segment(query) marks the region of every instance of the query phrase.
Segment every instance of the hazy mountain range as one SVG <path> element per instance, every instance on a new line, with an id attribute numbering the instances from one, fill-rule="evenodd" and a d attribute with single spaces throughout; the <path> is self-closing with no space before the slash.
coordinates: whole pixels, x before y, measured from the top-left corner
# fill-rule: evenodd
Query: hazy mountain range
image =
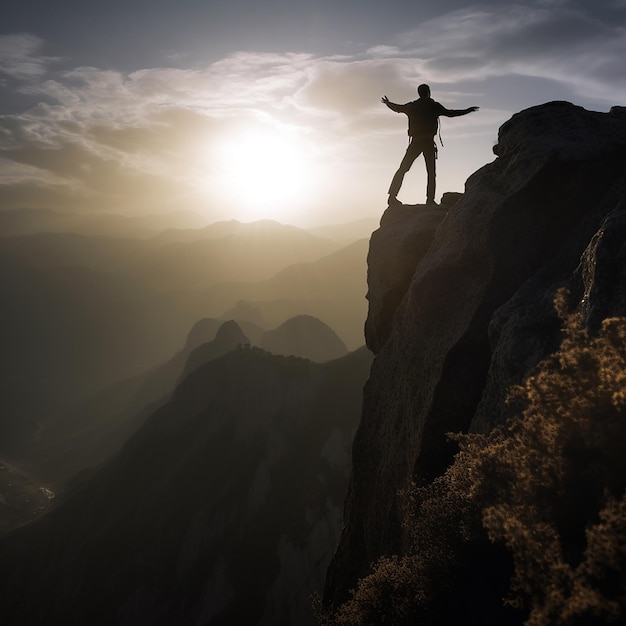
<path id="1" fill-rule="evenodd" d="M 233 221 L 192 228 L 176 228 L 162 220 L 54 215 L 46 210 L 0 213 L 0 290 L 4 295 L 0 391 L 0 532 L 14 528 L 35 551 L 18 549 L 21 572 L 39 569 L 42 576 L 31 584 L 43 594 L 39 616 L 0 610 L 8 622 L 35 623 L 169 623 L 188 619 L 311 623 L 310 593 L 320 592 L 340 526 L 341 506 L 349 472 L 349 451 L 372 355 L 361 345 L 366 308 L 364 222 L 311 232 L 270 221 L 245 224 Z M 158 578 L 169 568 L 187 589 L 165 601 L 131 582 L 151 572 Z M 49 537 L 49 546 L 66 546 L 43 557 L 53 569 L 34 564 L 43 554 L 37 547 L 41 531 Z M 82 533 L 99 538 L 74 558 L 70 544 Z M 150 526 L 156 532 L 154 545 L 138 539 Z M 59 594 L 52 578 L 72 592 Z M 25 580 L 13 569 L 18 587 Z M 97 595 L 84 594 L 85 582 Z"/>
<path id="2" fill-rule="evenodd" d="M 0 558 L 6 566 L 0 575 L 5 601 L 25 585 L 39 598 L 30 608 L 12 607 L 0 599 L 0 614 L 12 624 L 171 624 L 212 623 L 313 624 L 310 595 L 322 590 L 326 567 L 338 538 L 343 498 L 349 471 L 350 446 L 360 411 L 362 389 L 372 358 L 365 348 L 323 365 L 295 357 L 276 356 L 257 348 L 241 347 L 199 365 L 179 382 L 172 396 L 152 411 L 136 434 L 102 467 L 75 480 L 69 491 L 41 520 L 13 531 L 9 542 L 0 542 Z M 233 322 L 232 326 L 221 348 L 238 335 Z"/>
<path id="3" fill-rule="evenodd" d="M 11 225 L 13 235 L 0 237 L 0 291 L 3 295 L 0 368 L 0 454 L 16 455 L 49 419 L 66 413 L 110 386 L 145 373 L 182 348 L 190 328 L 202 318 L 239 319 L 252 344 L 258 343 L 264 333 L 299 315 L 314 316 L 330 327 L 350 350 L 362 344 L 362 327 L 365 317 L 365 240 L 346 242 L 350 226 L 339 225 L 337 238 L 321 237 L 294 227 L 268 221 L 247 224 L 231 221 L 198 228 L 156 230 L 164 219 L 157 220 L 148 236 L 139 237 L 134 225 L 148 226 L 149 219 L 134 220 L 79 217 L 72 222 L 67 214 L 54 217 L 47 211 L 28 211 L 21 223 L 14 211 L 0 216 L 0 222 Z M 115 220 L 118 236 L 99 234 L 95 226 Z M 52 226 L 71 225 L 75 232 L 44 232 Z M 91 225 L 89 234 L 81 232 L 86 221 Z M 259 312 L 256 317 L 243 314 L 243 310 Z"/>

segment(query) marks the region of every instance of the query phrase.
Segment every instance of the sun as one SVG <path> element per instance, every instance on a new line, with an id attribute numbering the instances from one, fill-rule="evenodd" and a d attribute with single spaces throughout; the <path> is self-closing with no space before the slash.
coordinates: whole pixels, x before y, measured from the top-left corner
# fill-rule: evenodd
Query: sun
<path id="1" fill-rule="evenodd" d="M 306 144 L 290 131 L 272 128 L 264 129 L 255 128 L 240 130 L 222 141 L 217 148 L 218 180 L 222 192 L 246 219 L 274 218 L 281 219 L 291 211 L 297 211 L 297 203 L 303 201 L 310 183 L 312 170 L 307 158 Z"/>

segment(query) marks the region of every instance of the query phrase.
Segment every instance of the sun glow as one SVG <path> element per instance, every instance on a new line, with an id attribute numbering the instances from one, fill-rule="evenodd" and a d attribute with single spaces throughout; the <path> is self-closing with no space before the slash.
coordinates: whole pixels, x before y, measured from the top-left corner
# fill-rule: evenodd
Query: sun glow
<path id="1" fill-rule="evenodd" d="M 307 158 L 305 145 L 291 133 L 273 129 L 264 130 L 256 129 L 247 131 L 242 130 L 228 138 L 219 145 L 217 150 L 218 180 L 222 192 L 238 209 L 243 217 L 253 219 L 265 217 L 279 219 L 286 217 L 289 213 L 299 211 L 298 203 L 303 201 L 312 179 L 310 163 Z"/>

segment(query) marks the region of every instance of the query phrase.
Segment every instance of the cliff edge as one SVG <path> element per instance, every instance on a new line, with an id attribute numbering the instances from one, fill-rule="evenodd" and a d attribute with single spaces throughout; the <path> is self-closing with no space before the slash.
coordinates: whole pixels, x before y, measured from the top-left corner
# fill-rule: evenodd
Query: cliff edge
<path id="1" fill-rule="evenodd" d="M 494 160 L 467 179 L 465 195 L 447 212 L 436 213 L 423 207 L 388 208 L 370 242 L 368 278 L 370 308 L 366 328 L 367 344 L 376 354 L 365 390 L 362 418 L 354 443 L 352 475 L 346 500 L 342 538 L 327 576 L 325 599 L 330 605 L 342 602 L 381 554 L 402 554 L 407 546 L 399 494 L 412 480 L 425 485 L 444 472 L 456 449 L 445 437 L 448 432 L 487 432 L 506 420 L 512 409 L 503 401 L 509 387 L 522 381 L 541 360 L 558 349 L 561 323 L 553 307 L 557 289 L 568 288 L 570 310 L 578 310 L 592 333 L 604 317 L 625 313 L 626 295 L 626 108 L 615 107 L 608 113 L 592 112 L 566 102 L 552 102 L 519 112 L 500 128 Z"/>

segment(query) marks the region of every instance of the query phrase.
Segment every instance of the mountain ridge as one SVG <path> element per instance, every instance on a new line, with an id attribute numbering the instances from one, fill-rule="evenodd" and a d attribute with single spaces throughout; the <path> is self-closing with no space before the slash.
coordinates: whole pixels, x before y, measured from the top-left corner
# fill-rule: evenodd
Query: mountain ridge
<path id="1" fill-rule="evenodd" d="M 153 413 L 113 459 L 72 488 L 43 517 L 0 538 L 2 594 L 0 612 L 9 622 L 27 625 L 50 623 L 102 625 L 116 623 L 167 625 L 174 623 L 204 623 L 313 624 L 309 595 L 322 587 L 325 570 L 338 536 L 342 501 L 348 474 L 349 448 L 358 417 L 362 387 L 372 358 L 365 348 L 326 364 L 316 364 L 301 358 L 274 356 L 260 349 L 242 347 L 196 368 L 179 383 L 170 400 Z"/>

